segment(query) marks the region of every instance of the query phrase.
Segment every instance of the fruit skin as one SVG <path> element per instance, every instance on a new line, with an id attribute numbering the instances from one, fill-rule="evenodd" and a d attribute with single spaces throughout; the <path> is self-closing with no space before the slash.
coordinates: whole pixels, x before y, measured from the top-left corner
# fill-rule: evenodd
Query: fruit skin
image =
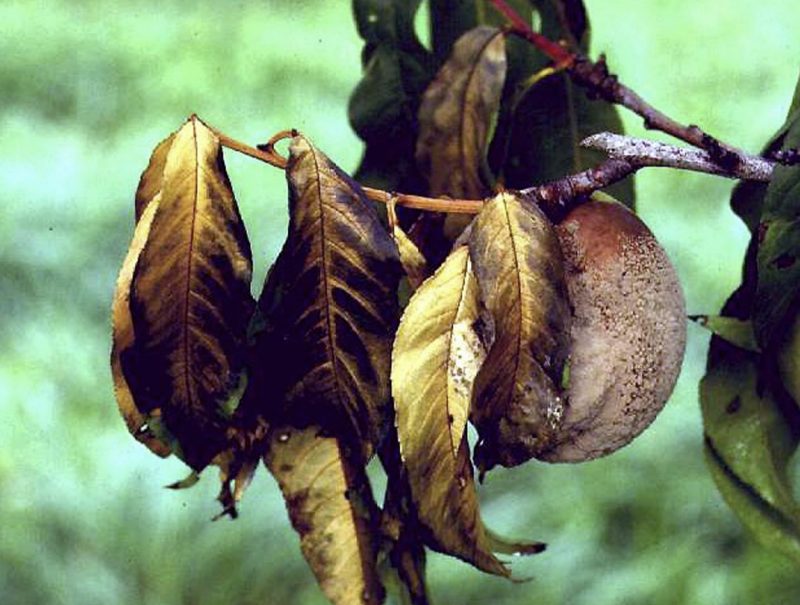
<path id="1" fill-rule="evenodd" d="M 590 201 L 573 210 L 556 228 L 566 263 L 566 279 L 573 315 L 566 409 L 555 445 L 537 457 L 552 462 L 579 462 L 604 456 L 624 446 L 642 432 L 655 418 L 672 392 L 680 370 L 686 342 L 686 317 L 684 297 L 675 271 L 666 254 L 644 223 L 623 205 L 611 202 Z"/>

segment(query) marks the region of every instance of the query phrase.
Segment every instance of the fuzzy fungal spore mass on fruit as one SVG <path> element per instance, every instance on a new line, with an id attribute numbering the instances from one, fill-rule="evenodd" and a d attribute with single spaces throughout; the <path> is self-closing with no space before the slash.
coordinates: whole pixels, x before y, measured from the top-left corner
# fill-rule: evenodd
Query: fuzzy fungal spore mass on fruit
<path id="1" fill-rule="evenodd" d="M 686 336 L 685 302 L 677 276 L 665 252 L 642 221 L 621 204 L 592 201 L 577 208 L 558 226 L 557 231 L 565 259 L 567 285 L 573 312 L 567 405 L 558 443 L 539 457 L 548 461 L 575 462 L 596 458 L 612 452 L 629 443 L 653 421 L 673 390 L 682 363 Z"/>

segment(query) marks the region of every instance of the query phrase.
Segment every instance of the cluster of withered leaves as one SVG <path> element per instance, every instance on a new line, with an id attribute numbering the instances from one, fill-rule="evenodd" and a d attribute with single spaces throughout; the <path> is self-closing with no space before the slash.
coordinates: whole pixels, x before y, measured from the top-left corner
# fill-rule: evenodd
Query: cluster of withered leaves
<path id="1" fill-rule="evenodd" d="M 560 250 L 550 223 L 540 210 L 513 192 L 497 192 L 466 232 L 467 221 L 398 216 L 390 203 L 387 229 L 362 189 L 301 134 L 291 139 L 287 169 L 290 221 L 287 239 L 256 304 L 250 293 L 251 256 L 248 241 L 225 169 L 218 137 L 195 116 L 155 148 L 136 195 L 136 231 L 115 292 L 112 365 L 118 403 L 132 433 L 159 455 L 176 454 L 192 468 L 192 475 L 172 487 L 186 487 L 210 464 L 221 468 L 223 511 L 235 515 L 235 505 L 261 459 L 279 483 L 304 554 L 329 600 L 338 604 L 383 602 L 386 584 L 398 584 L 409 603 L 425 604 L 424 547 L 456 556 L 489 573 L 510 577 L 510 570 L 496 553 L 539 553 L 543 544 L 502 541 L 481 520 L 467 433 L 468 420 L 479 430 L 475 461 L 483 472 L 497 464 L 518 465 L 547 448 L 563 414 L 561 396 L 570 318 Z M 355 0 L 356 18 L 365 41 L 365 78 L 352 96 L 351 121 L 368 146 L 358 177 L 394 189 L 463 197 L 488 197 L 522 160 L 511 141 L 518 110 L 531 95 L 542 94 L 547 110 L 566 117 L 573 139 L 585 117 L 570 94 L 553 100 L 540 83 L 562 90 L 570 85 L 562 74 L 545 72 L 523 86 L 532 51 L 509 40 L 489 16 L 483 24 L 444 3 L 431 2 L 435 53 L 419 45 L 412 26 L 418 2 Z M 546 27 L 558 26 L 574 44 L 585 43 L 586 19 L 579 2 L 536 3 Z M 376 503 L 365 468 L 377 453 L 389 479 L 384 503 Z M 597 103 L 598 111 L 617 120 L 612 108 Z M 528 131 L 533 146 L 549 144 Z M 447 32 L 438 28 L 450 10 Z"/>

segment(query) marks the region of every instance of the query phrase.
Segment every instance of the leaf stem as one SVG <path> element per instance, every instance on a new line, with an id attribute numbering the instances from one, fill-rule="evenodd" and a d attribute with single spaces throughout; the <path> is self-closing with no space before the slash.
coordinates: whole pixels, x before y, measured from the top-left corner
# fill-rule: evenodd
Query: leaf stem
<path id="1" fill-rule="evenodd" d="M 396 204 L 407 208 L 420 210 L 458 214 L 477 214 L 483 206 L 483 200 L 475 200 L 444 198 L 433 198 L 408 194 L 388 192 L 368 187 L 362 187 L 368 198 L 377 202 L 388 204 L 394 200 Z"/>
<path id="2" fill-rule="evenodd" d="M 510 27 L 509 32 L 525 39 L 551 59 L 558 67 L 565 67 L 571 65 L 576 58 L 574 54 L 559 44 L 540 34 L 534 31 L 516 11 L 503 0 L 491 0 L 493 6 L 499 12 L 509 21 Z"/>
<path id="3" fill-rule="evenodd" d="M 265 145 L 265 149 L 256 148 L 241 142 L 228 136 L 210 125 L 205 124 L 217 137 L 221 145 L 264 162 L 281 169 L 286 169 L 287 165 L 287 160 L 275 152 L 273 143 L 287 137 L 283 136 L 278 136 L 292 131 L 282 131 L 278 133 Z"/>
<path id="4" fill-rule="evenodd" d="M 484 201 L 446 198 L 433 198 L 408 194 L 394 193 L 368 187 L 362 187 L 368 198 L 376 202 L 387 204 L 394 198 L 397 205 L 413 209 L 446 213 L 477 214 L 481 208 Z M 265 144 L 254 147 L 230 137 L 219 130 L 207 124 L 208 128 L 215 134 L 223 146 L 281 169 L 286 169 L 289 161 L 277 153 L 274 148 L 275 142 L 298 135 L 295 129 L 283 130 L 276 134 Z"/>

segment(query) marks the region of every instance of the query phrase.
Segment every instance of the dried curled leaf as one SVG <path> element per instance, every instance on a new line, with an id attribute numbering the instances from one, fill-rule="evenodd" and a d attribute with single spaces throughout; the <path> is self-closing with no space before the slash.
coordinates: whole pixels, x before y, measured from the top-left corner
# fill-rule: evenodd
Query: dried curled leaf
<path id="1" fill-rule="evenodd" d="M 411 496 L 407 470 L 402 463 L 396 426 L 392 426 L 381 447 L 380 456 L 381 463 L 387 475 L 387 483 L 381 519 L 381 530 L 385 540 L 379 556 L 381 575 L 388 592 L 397 596 L 400 603 L 407 605 L 430 605 L 425 578 L 426 557 L 425 548 L 420 538 L 420 530 L 415 507 Z"/>
<path id="2" fill-rule="evenodd" d="M 151 225 L 159 204 L 160 194 L 158 192 L 143 211 L 136 226 L 133 238 L 119 275 L 112 305 L 112 341 L 111 364 L 115 395 L 122 415 L 131 434 L 159 456 L 165 457 L 173 453 L 170 445 L 156 436 L 149 428 L 146 415 L 142 414 L 137 407 L 122 369 L 121 354 L 134 345 L 134 333 L 129 303 L 131 283 L 138 258 L 148 238 Z"/>
<path id="3" fill-rule="evenodd" d="M 417 289 L 426 278 L 430 275 L 430 271 L 427 260 L 415 243 L 409 237 L 400 225 L 396 214 L 394 202 L 387 205 L 387 216 L 391 235 L 397 247 L 402 266 L 412 291 Z"/>
<path id="4" fill-rule="evenodd" d="M 426 90 L 419 111 L 420 131 L 416 148 L 416 158 L 421 170 L 428 177 L 430 194 L 475 198 L 483 197 L 489 189 L 481 178 L 481 171 L 485 166 L 485 156 L 498 110 L 506 73 L 505 35 L 496 28 L 481 26 L 467 32 L 456 43 L 450 56 Z"/>
<path id="5" fill-rule="evenodd" d="M 483 346 L 473 328 L 479 314 L 479 290 L 471 269 L 468 249 L 464 246 L 454 251 L 432 277 L 423 283 L 411 299 L 399 327 L 393 353 L 392 380 L 398 438 L 414 505 L 428 545 L 443 552 L 460 558 L 489 573 L 508 576 L 510 571 L 492 554 L 493 544 L 481 520 L 466 436 L 466 426 L 473 379 L 485 356 Z M 538 552 L 542 546 L 517 544 L 510 547 L 515 551 Z"/>
<path id="6" fill-rule="evenodd" d="M 488 202 L 473 224 L 469 245 L 470 255 L 486 309 L 485 332 L 488 354 L 475 379 L 471 412 L 471 419 L 478 429 L 480 439 L 475 452 L 476 463 L 480 469 L 489 469 L 496 465 L 513 466 L 526 461 L 550 445 L 562 419 L 564 408 L 561 386 L 564 367 L 568 352 L 571 317 L 564 275 L 563 257 L 552 225 L 535 205 L 514 194 L 505 191 Z"/>
<path id="7" fill-rule="evenodd" d="M 258 346 L 261 364 L 271 381 L 262 400 L 268 417 L 280 417 L 301 428 L 313 424 L 360 445 L 365 460 L 371 455 L 386 429 L 390 407 L 389 377 L 392 339 L 398 319 L 396 292 L 401 271 L 396 246 L 382 227 L 371 203 L 358 185 L 301 135 L 292 140 L 287 176 L 290 190 L 290 220 L 288 238 L 267 280 L 259 305 L 267 326 Z"/>
<path id="8" fill-rule="evenodd" d="M 157 209 L 152 202 L 141 210 L 142 224 L 152 205 L 154 214 L 130 281 L 129 306 L 134 337 L 132 345 L 120 351 L 120 365 L 136 408 L 156 434 L 174 436 L 173 451 L 198 472 L 228 447 L 228 420 L 245 380 L 243 353 L 247 326 L 254 304 L 250 293 L 251 263 L 250 247 L 225 169 L 219 140 L 200 120 L 193 116 L 177 133 L 158 146 L 137 192 L 137 210 L 146 193 L 158 189 L 158 170 L 162 170 Z"/>
<path id="9" fill-rule="evenodd" d="M 383 602 L 384 592 L 376 570 L 377 546 L 377 511 L 363 466 L 357 462 L 358 454 L 351 451 L 338 438 L 323 436 L 319 427 L 309 427 L 300 430 L 285 426 L 273 428 L 268 438 L 269 447 L 264 462 L 277 481 L 283 493 L 292 525 L 300 536 L 302 551 L 326 596 L 335 605 L 378 604 Z"/>

